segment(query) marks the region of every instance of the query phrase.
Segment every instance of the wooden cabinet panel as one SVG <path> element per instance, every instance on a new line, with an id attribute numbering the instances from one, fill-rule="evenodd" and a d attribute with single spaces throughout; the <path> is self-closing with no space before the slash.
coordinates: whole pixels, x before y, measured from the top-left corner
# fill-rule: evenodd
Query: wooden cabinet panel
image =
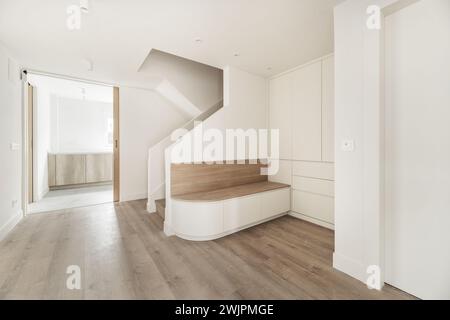
<path id="1" fill-rule="evenodd" d="M 334 198 L 326 196 L 295 190 L 294 189 L 292 193 L 293 197 L 293 211 L 300 213 L 309 217 L 329 223 L 334 225 Z"/>
<path id="2" fill-rule="evenodd" d="M 56 185 L 59 186 L 64 185 L 81 184 L 85 183 L 85 155 L 73 155 L 58 154 L 56 157 Z"/>
<path id="3" fill-rule="evenodd" d="M 292 155 L 292 85 L 293 79 L 292 74 L 289 74 L 281 76 L 270 81 L 270 94 L 269 92 L 270 100 L 269 115 L 270 129 L 279 129 L 279 149 L 280 159 L 291 159 Z"/>
<path id="4" fill-rule="evenodd" d="M 334 55 L 323 60 L 322 65 L 322 161 L 330 162 L 334 162 Z"/>
<path id="5" fill-rule="evenodd" d="M 112 154 L 86 154 L 86 183 L 105 182 L 112 181 L 113 169 L 113 163 Z"/>
<path id="6" fill-rule="evenodd" d="M 53 154 L 48 154 L 48 181 L 49 187 L 52 187 L 56 185 L 56 156 Z"/>
<path id="7" fill-rule="evenodd" d="M 255 195 L 253 196 L 245 197 L 228 200 L 224 202 L 224 231 L 227 231 L 239 228 L 258 221 L 261 220 L 261 195 Z"/>
<path id="8" fill-rule="evenodd" d="M 321 77 L 321 62 L 317 62 L 293 72 L 293 93 L 292 116 L 293 125 L 292 126 L 292 151 L 294 160 L 300 160 L 321 161 L 322 145 L 321 138 L 322 134 L 321 103 L 322 96 L 321 89 L 322 84 Z"/>

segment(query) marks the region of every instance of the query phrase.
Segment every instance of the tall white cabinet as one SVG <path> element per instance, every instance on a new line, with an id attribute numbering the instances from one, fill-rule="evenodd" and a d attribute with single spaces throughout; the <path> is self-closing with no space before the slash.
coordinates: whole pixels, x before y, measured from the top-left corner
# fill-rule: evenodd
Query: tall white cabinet
<path id="1" fill-rule="evenodd" d="M 334 57 L 331 55 L 281 75 L 277 76 L 270 80 L 270 90 L 269 125 L 271 129 L 280 129 L 280 169 L 277 175 L 270 177 L 270 180 L 292 185 L 292 206 L 293 215 L 332 229 L 334 225 Z"/>

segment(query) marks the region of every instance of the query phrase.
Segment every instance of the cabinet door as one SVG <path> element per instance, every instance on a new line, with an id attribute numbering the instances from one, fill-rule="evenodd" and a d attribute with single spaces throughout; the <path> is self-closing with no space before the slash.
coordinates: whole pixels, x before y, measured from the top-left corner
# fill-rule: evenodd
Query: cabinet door
<path id="1" fill-rule="evenodd" d="M 293 159 L 297 160 L 322 161 L 322 145 L 321 137 L 322 133 L 321 104 L 322 95 L 321 71 L 321 61 L 300 69 L 293 72 L 293 92 L 292 117 L 293 149 Z"/>
<path id="2" fill-rule="evenodd" d="M 261 220 L 261 195 L 256 195 L 228 200 L 224 202 L 224 231 L 227 231 L 240 228 L 255 222 Z"/>
<path id="3" fill-rule="evenodd" d="M 318 220 L 320 220 L 334 225 L 334 198 L 327 196 L 296 190 L 293 190 L 292 194 L 293 198 L 292 210 Z"/>
<path id="4" fill-rule="evenodd" d="M 279 159 L 291 159 L 292 153 L 292 75 L 288 74 L 274 79 L 270 81 L 270 98 L 269 117 L 270 129 L 279 129 Z"/>
<path id="5" fill-rule="evenodd" d="M 56 156 L 53 154 L 48 154 L 48 181 L 49 187 L 54 187 L 56 184 Z"/>
<path id="6" fill-rule="evenodd" d="M 286 212 L 290 210 L 291 208 L 290 192 L 290 188 L 281 189 L 267 192 L 261 194 L 262 204 L 262 215 L 261 219 L 266 219 Z"/>
<path id="7" fill-rule="evenodd" d="M 56 157 L 56 184 L 57 186 L 77 184 L 81 184 L 85 183 L 85 155 L 71 155 L 58 154 Z"/>
<path id="8" fill-rule="evenodd" d="M 86 154 L 86 183 L 105 182 L 112 181 L 112 154 Z"/>
<path id="9" fill-rule="evenodd" d="M 334 162 L 334 55 L 322 61 L 322 161 L 329 162 Z"/>

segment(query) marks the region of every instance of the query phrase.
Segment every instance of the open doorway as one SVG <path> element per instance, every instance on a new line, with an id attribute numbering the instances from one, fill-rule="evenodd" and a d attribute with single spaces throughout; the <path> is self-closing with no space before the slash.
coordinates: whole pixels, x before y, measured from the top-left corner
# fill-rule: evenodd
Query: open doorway
<path id="1" fill-rule="evenodd" d="M 27 75 L 28 86 L 27 125 L 28 163 L 28 213 L 46 212 L 118 201 L 118 88 L 98 84 L 31 73 Z"/>

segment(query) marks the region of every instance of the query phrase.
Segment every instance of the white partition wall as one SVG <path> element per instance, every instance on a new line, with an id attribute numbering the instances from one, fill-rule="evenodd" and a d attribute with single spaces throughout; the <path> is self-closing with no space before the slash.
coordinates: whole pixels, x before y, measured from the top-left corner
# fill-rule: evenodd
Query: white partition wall
<path id="1" fill-rule="evenodd" d="M 430 299 L 450 299 L 450 234 L 448 230 L 450 226 L 450 76 L 450 0 L 422 0 L 387 17 L 386 22 L 386 231 L 386 282 L 421 298 Z"/>
<path id="2" fill-rule="evenodd" d="M 277 175 L 270 177 L 271 181 L 284 183 L 292 185 L 292 215 L 332 229 L 334 222 L 334 81 L 334 57 L 331 55 L 270 79 L 270 90 L 269 123 L 270 129 L 280 129 L 280 168 Z"/>

